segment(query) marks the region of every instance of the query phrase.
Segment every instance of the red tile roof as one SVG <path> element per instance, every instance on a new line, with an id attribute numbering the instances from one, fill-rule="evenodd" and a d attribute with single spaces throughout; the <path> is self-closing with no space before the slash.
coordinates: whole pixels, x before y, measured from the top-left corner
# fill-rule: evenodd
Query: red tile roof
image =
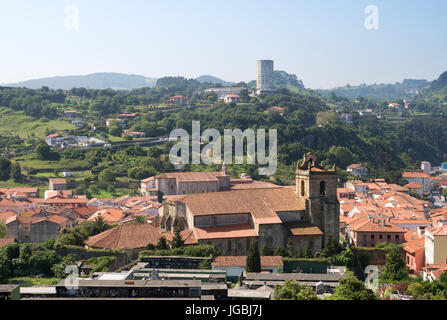
<path id="1" fill-rule="evenodd" d="M 254 229 L 248 224 L 228 225 L 212 227 L 198 227 L 194 228 L 194 232 L 197 240 L 218 239 L 234 238 L 257 237 L 259 236 L 255 229 Z"/>
<path id="2" fill-rule="evenodd" d="M 363 165 L 358 163 L 356 164 L 352 164 L 347 167 L 347 169 L 354 169 L 362 166 Z"/>
<path id="3" fill-rule="evenodd" d="M 284 223 L 285 228 L 288 230 L 291 235 L 296 236 L 318 235 L 323 235 L 323 233 L 317 226 L 305 223 L 297 222 L 299 223 Z"/>
<path id="4" fill-rule="evenodd" d="M 140 249 L 144 248 L 149 244 L 157 245 L 160 237 L 164 236 L 168 241 L 173 239 L 173 233 L 162 233 L 159 228 L 149 224 L 143 224 L 127 223 L 106 231 L 90 238 L 86 241 L 86 245 L 94 248 L 119 249 L 125 250 L 136 249 Z M 185 230 L 181 232 L 182 237 L 185 241 L 185 244 L 189 244 L 196 243 L 195 239 L 190 235 L 192 234 L 191 230 Z"/>
<path id="5" fill-rule="evenodd" d="M 301 211 L 305 210 L 305 204 L 295 195 L 293 191 L 285 188 L 271 188 L 269 189 L 256 189 L 240 190 L 202 194 L 192 194 L 180 196 L 171 200 L 185 203 L 194 216 L 203 215 L 228 214 L 247 214 L 251 213 L 256 222 L 261 224 L 282 223 L 276 212 L 293 211 Z"/>
<path id="6" fill-rule="evenodd" d="M 403 172 L 402 175 L 403 178 L 429 178 L 430 176 L 430 175 L 424 172 Z"/>
<path id="7" fill-rule="evenodd" d="M 419 183 L 413 182 L 414 183 L 410 183 L 404 186 L 405 188 L 412 189 L 420 189 L 424 188 L 424 185 L 423 185 Z"/>

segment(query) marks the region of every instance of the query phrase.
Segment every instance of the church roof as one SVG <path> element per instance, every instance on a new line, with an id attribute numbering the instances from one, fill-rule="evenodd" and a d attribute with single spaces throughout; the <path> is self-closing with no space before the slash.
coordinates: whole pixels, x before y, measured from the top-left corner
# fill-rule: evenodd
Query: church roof
<path id="1" fill-rule="evenodd" d="M 215 215 L 251 213 L 254 218 L 259 224 L 265 224 L 282 223 L 276 212 L 293 211 L 301 211 L 305 210 L 305 203 L 295 195 L 292 190 L 284 188 L 270 188 L 268 189 L 256 189 L 238 190 L 222 192 L 182 195 L 174 200 L 185 203 L 194 216 L 207 215 Z"/>

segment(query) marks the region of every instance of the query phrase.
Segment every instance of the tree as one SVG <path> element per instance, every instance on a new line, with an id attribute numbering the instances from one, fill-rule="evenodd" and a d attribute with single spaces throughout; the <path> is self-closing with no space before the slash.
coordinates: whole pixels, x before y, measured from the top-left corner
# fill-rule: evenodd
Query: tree
<path id="1" fill-rule="evenodd" d="M 121 126 L 117 124 L 113 123 L 109 128 L 109 134 L 116 137 L 121 137 L 123 131 Z"/>
<path id="2" fill-rule="evenodd" d="M 275 300 L 319 300 L 317 296 L 315 291 L 310 287 L 304 285 L 300 285 L 297 281 L 293 280 L 286 280 L 284 285 L 276 285 L 274 293 Z"/>
<path id="3" fill-rule="evenodd" d="M 140 215 L 135 218 L 135 223 L 140 224 L 144 224 L 148 221 L 147 220 L 146 216 Z"/>
<path id="4" fill-rule="evenodd" d="M 161 237 L 160 237 L 156 248 L 159 250 L 168 250 L 170 249 L 167 241 L 165 237 L 163 236 Z"/>
<path id="5" fill-rule="evenodd" d="M 336 115 L 335 111 L 325 111 L 317 113 L 316 117 L 316 121 L 317 125 L 324 125 L 328 123 L 332 122 L 336 120 Z"/>
<path id="6" fill-rule="evenodd" d="M 11 162 L 9 159 L 2 157 L 0 157 L 0 180 L 3 181 L 9 180 L 11 175 Z"/>
<path id="7" fill-rule="evenodd" d="M 386 256 L 385 272 L 381 276 L 383 280 L 388 281 L 400 281 L 408 278 L 409 270 L 404 259 L 403 259 L 402 255 L 397 246 L 391 248 Z"/>
<path id="8" fill-rule="evenodd" d="M 246 271 L 249 272 L 261 272 L 261 260 L 259 251 L 258 246 L 258 241 L 256 240 L 251 243 L 251 244 L 246 260 Z"/>
<path id="9" fill-rule="evenodd" d="M 279 256 L 286 257 L 288 256 L 288 251 L 284 248 L 280 246 L 278 246 L 274 253 L 275 256 Z"/>
<path id="10" fill-rule="evenodd" d="M 0 222 L 0 238 L 5 238 L 6 236 L 6 230 L 7 232 L 6 225 L 4 223 Z"/>
<path id="11" fill-rule="evenodd" d="M 44 142 L 39 142 L 35 148 L 35 151 L 39 159 L 43 159 L 41 160 L 47 159 L 51 157 L 51 149 L 49 145 Z"/>
<path id="12" fill-rule="evenodd" d="M 171 246 L 173 249 L 176 248 L 180 248 L 184 246 L 185 242 L 182 238 L 180 231 L 181 230 L 176 229 L 174 233 L 174 236 L 171 242 Z"/>
<path id="13" fill-rule="evenodd" d="M 273 250 L 268 247 L 267 244 L 265 244 L 261 247 L 260 254 L 262 256 L 272 256 L 273 254 Z"/>
<path id="14" fill-rule="evenodd" d="M 16 182 L 17 182 L 21 181 L 22 177 L 21 171 L 21 167 L 19 163 L 17 161 L 13 163 L 11 167 L 11 178 Z"/>
<path id="15" fill-rule="evenodd" d="M 357 279 L 352 275 L 348 275 L 347 277 L 340 280 L 339 285 L 335 290 L 333 295 L 325 298 L 328 300 L 377 300 L 378 298 L 375 293 L 371 290 L 366 288 L 365 283 Z"/>
<path id="16" fill-rule="evenodd" d="M 293 257 L 295 254 L 293 248 L 293 243 L 291 239 L 289 239 L 289 241 L 287 243 L 287 253 L 289 257 Z"/>
<path id="17" fill-rule="evenodd" d="M 100 172 L 98 176 L 98 180 L 103 183 L 109 184 L 115 182 L 116 177 L 112 169 L 108 168 Z"/>
<path id="18" fill-rule="evenodd" d="M 163 196 L 164 196 L 163 192 L 162 192 L 158 190 L 157 193 L 157 200 L 159 203 L 163 203 Z"/>
<path id="19" fill-rule="evenodd" d="M 342 252 L 343 250 L 343 248 L 339 242 L 335 240 L 332 236 L 329 236 L 327 239 L 325 248 L 322 251 L 322 255 L 325 257 L 331 257 L 336 255 Z"/>
<path id="20" fill-rule="evenodd" d="M 111 227 L 105 221 L 103 217 L 100 216 L 96 218 L 94 222 L 94 233 L 95 235 L 103 232 L 109 229 Z"/>
<path id="21" fill-rule="evenodd" d="M 211 270 L 212 268 L 212 267 L 211 263 L 209 259 L 202 261 L 200 264 L 199 268 L 203 270 Z"/>
<path id="22" fill-rule="evenodd" d="M 0 280 L 5 280 L 9 278 L 11 274 L 11 261 L 6 255 L 6 254 L 1 251 L 0 252 Z"/>
<path id="23" fill-rule="evenodd" d="M 406 293 L 411 296 L 413 296 L 414 299 L 416 299 L 424 293 L 424 286 L 420 283 L 416 282 L 412 282 L 414 283 L 409 284 L 407 288 Z"/>

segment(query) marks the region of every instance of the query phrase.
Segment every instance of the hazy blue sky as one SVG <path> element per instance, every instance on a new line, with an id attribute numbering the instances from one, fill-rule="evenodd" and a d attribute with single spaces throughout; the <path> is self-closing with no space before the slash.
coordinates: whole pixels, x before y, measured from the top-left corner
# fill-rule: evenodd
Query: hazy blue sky
<path id="1" fill-rule="evenodd" d="M 297 74 L 309 88 L 325 88 L 349 84 L 395 82 L 405 78 L 434 79 L 447 69 L 447 1 L 441 0 L 343 0 L 311 1 L 289 0 L 218 0 L 130 0 L 126 1 L 108 0 L 41 0 L 37 1 L 21 0 L 8 1 L 0 0 L 0 83 L 15 82 L 35 78 L 59 75 L 86 74 L 96 72 L 118 72 L 144 75 L 150 77 L 160 77 L 168 75 L 181 75 L 189 78 L 209 74 L 231 81 L 247 81 L 255 79 L 256 59 L 275 59 L 275 69 Z M 379 10 L 379 30 L 367 30 L 364 20 L 370 15 L 364 12 L 367 5 L 375 5 Z M 65 11 L 68 5 L 78 8 L 79 25 L 76 30 L 76 24 Z"/>

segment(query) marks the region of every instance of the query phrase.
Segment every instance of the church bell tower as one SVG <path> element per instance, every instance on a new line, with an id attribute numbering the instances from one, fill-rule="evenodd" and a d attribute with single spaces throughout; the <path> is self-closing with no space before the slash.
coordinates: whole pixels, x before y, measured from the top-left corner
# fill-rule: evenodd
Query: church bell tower
<path id="1" fill-rule="evenodd" d="M 326 170 L 317 164 L 317 159 L 315 155 L 308 153 L 304 157 L 298 164 L 296 172 L 296 195 L 306 203 L 306 213 L 308 221 L 318 227 L 324 234 L 324 241 L 330 236 L 335 240 L 339 241 L 340 224 L 339 220 L 340 210 L 337 194 L 337 177 L 335 164 L 331 170 Z"/>

